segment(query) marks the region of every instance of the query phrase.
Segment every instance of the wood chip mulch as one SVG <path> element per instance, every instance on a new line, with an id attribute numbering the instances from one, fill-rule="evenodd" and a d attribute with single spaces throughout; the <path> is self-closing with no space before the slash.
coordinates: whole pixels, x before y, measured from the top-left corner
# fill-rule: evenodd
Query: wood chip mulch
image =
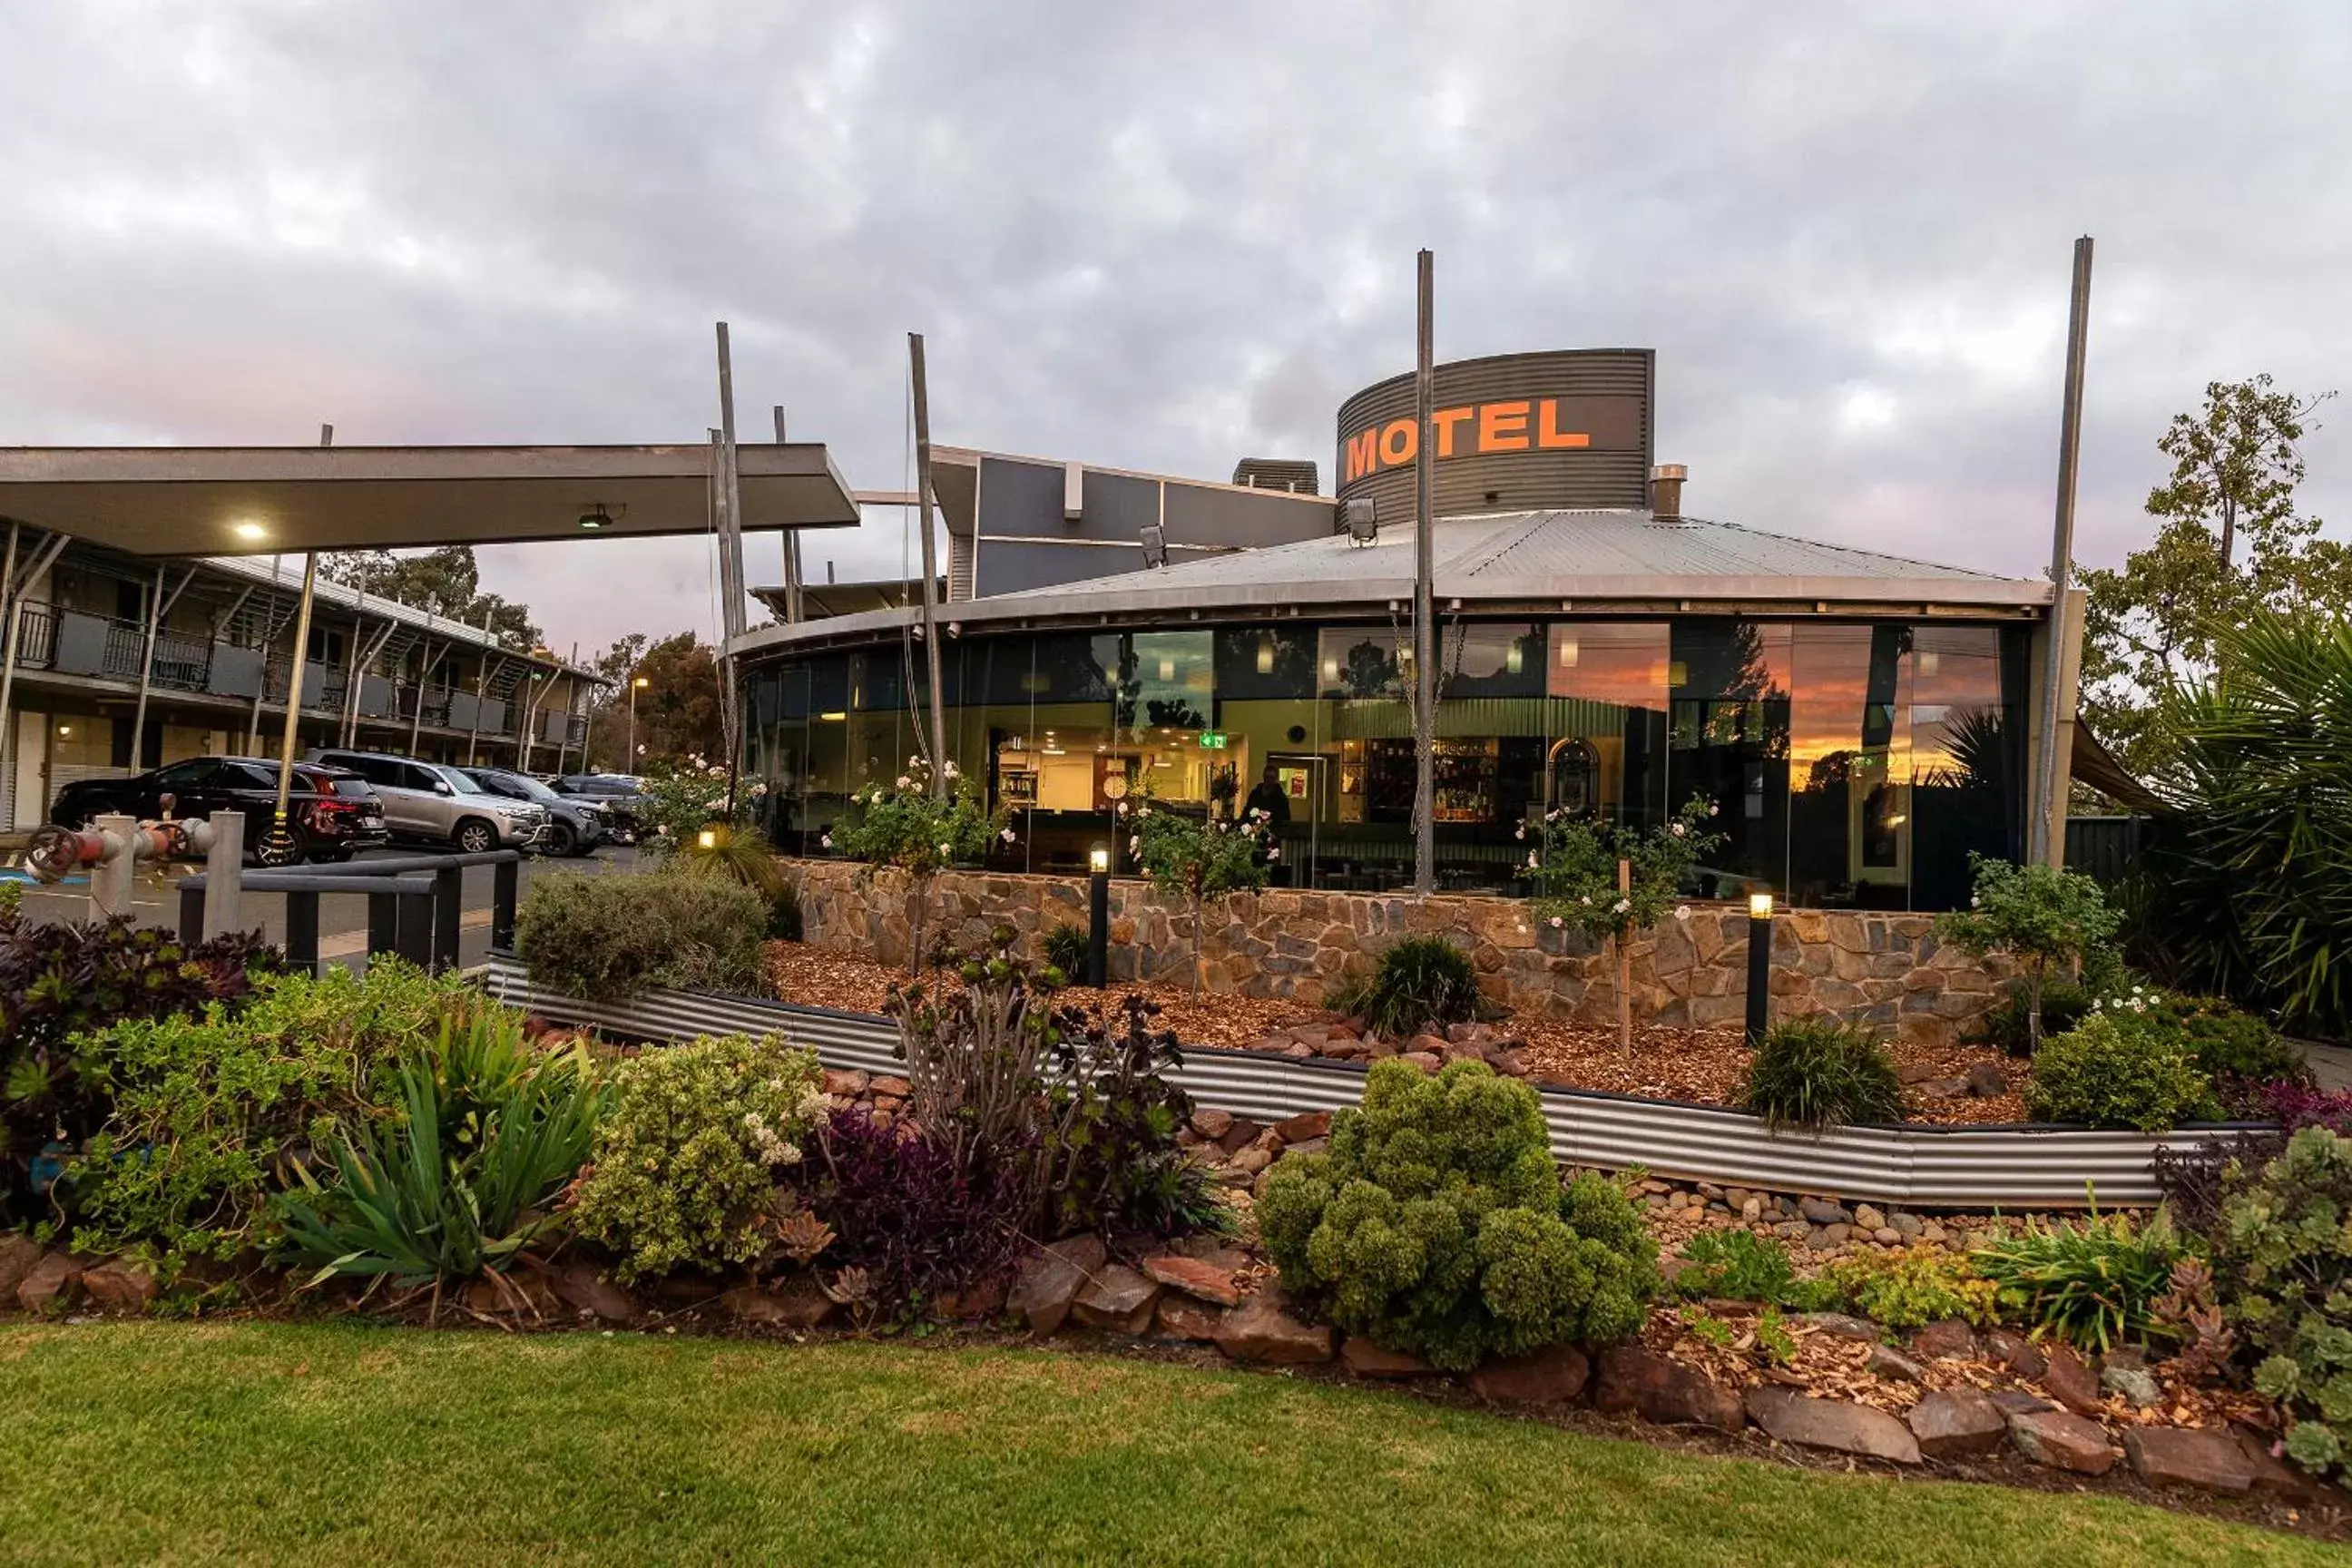
<path id="1" fill-rule="evenodd" d="M 1526 1041 L 1532 1081 L 1718 1106 L 1736 1103 L 1750 1055 L 1738 1030 L 1637 1026 L 1631 1056 L 1621 1050 L 1612 1027 L 1513 1018 L 1499 1026 Z M 1320 1007 L 1285 999 L 1209 994 L 1195 997 L 1181 984 L 1128 984 L 1103 990 L 1071 986 L 1061 995 L 1069 1004 L 1090 1008 L 1135 992 L 1160 1006 L 1162 1024 L 1186 1045 L 1247 1047 L 1275 1030 L 1330 1020 L 1337 1016 Z M 871 1013 L 881 1012 L 889 984 L 908 982 L 908 973 L 859 956 L 778 941 L 767 945 L 767 974 L 772 993 L 786 1002 Z M 1961 1125 L 2027 1121 L 2021 1090 L 2027 1065 L 1979 1047 L 1934 1047 L 1894 1043 L 1889 1049 L 1909 1077 L 1958 1079 L 1978 1062 L 1992 1062 L 2011 1085 L 2008 1094 L 1987 1097 L 1929 1098 L 1915 1086 L 1905 1096 L 1912 1120 Z"/>

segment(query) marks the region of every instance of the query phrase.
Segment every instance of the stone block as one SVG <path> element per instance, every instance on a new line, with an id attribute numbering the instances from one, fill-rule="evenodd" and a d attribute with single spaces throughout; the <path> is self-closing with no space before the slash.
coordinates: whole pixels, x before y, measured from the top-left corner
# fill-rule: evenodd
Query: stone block
<path id="1" fill-rule="evenodd" d="M 1744 1402 L 1748 1415 L 1777 1440 L 1906 1464 L 1919 1464 L 1923 1452 L 1910 1429 L 1901 1420 L 1883 1411 L 1845 1401 L 1809 1396 L 1786 1388 L 1761 1385 L 1748 1390 Z"/>

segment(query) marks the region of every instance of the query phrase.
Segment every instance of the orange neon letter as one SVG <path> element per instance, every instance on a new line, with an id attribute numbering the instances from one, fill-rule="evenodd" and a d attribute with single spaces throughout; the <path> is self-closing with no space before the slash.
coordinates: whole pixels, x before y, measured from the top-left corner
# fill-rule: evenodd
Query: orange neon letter
<path id="1" fill-rule="evenodd" d="M 1412 461 L 1417 455 L 1418 435 L 1415 421 L 1409 419 L 1400 419 L 1391 422 L 1381 430 L 1379 455 L 1382 465 L 1393 467 Z"/>
<path id="2" fill-rule="evenodd" d="M 1436 433 L 1435 457 L 1442 458 L 1454 456 L 1454 426 L 1470 417 L 1474 411 L 1471 407 L 1462 407 L 1438 410 L 1433 413 L 1433 421 Z"/>
<path id="3" fill-rule="evenodd" d="M 1528 449 L 1529 444 L 1527 429 L 1529 404 L 1525 400 L 1485 405 L 1478 409 L 1478 449 L 1482 452 Z"/>
<path id="4" fill-rule="evenodd" d="M 1346 479 L 1351 482 L 1374 470 L 1377 461 L 1378 428 L 1369 428 L 1347 441 Z"/>
<path id="5" fill-rule="evenodd" d="M 1590 447 L 1591 439 L 1589 434 L 1575 432 L 1562 432 L 1558 427 L 1558 405 L 1556 400 L 1547 399 L 1540 403 L 1537 446 L 1544 449 L 1575 448 Z"/>

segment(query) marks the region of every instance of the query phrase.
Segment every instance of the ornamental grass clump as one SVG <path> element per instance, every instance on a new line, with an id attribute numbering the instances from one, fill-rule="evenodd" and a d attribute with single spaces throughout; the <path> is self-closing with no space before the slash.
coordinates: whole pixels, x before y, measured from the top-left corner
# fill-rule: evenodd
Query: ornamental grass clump
<path id="1" fill-rule="evenodd" d="M 1875 1033 L 1864 1026 L 1843 1024 L 1832 1017 L 1819 1016 L 1785 1021 L 1769 1029 L 1749 1064 L 1740 1103 L 1774 1127 L 1822 1131 L 1841 1124 L 1897 1122 L 1904 1113 L 1897 1066 Z"/>
<path id="2" fill-rule="evenodd" d="M 1562 1185 L 1534 1090 L 1475 1061 L 1454 1061 L 1433 1078 L 1393 1058 L 1370 1068 L 1361 1106 L 1336 1115 L 1327 1152 L 1286 1157 L 1274 1167 L 1256 1211 L 1261 1235 L 1287 1293 L 1306 1309 L 1386 1350 L 1420 1356 L 1443 1370 L 1469 1370 L 1488 1358 L 1520 1356 L 1556 1343 L 1612 1342 L 1637 1331 L 1660 1285 L 1654 1247 L 1636 1209 L 1616 1185 L 1589 1173 Z"/>
<path id="3" fill-rule="evenodd" d="M 1332 999 L 1338 1010 L 1360 1015 L 1377 1036 L 1391 1041 L 1406 1039 L 1433 1026 L 1474 1021 L 1480 1014 L 1482 1002 L 1469 954 L 1442 936 L 1402 938 L 1381 952 L 1370 977 L 1361 986 Z"/>
<path id="4" fill-rule="evenodd" d="M 783 1037 L 730 1035 L 647 1049 L 615 1069 L 613 1104 L 597 1129 L 591 1166 L 574 1191 L 571 1217 L 577 1233 L 614 1251 L 617 1277 L 629 1282 L 687 1268 L 713 1271 L 757 1258 L 767 1246 L 777 1184 L 803 1163 L 804 1140 L 828 1110 L 814 1053 L 792 1048 Z"/>
<path id="5" fill-rule="evenodd" d="M 2003 1313 L 2027 1324 L 2035 1336 L 2056 1336 L 2081 1349 L 2103 1353 L 2119 1344 L 2138 1343 L 2165 1331 L 2156 1314 L 2157 1304 L 2171 1287 L 2174 1266 L 2183 1256 L 2183 1245 L 2166 1211 L 2160 1207 L 2147 1224 L 2136 1226 L 2128 1215 L 2047 1223 L 2029 1219 L 2021 1234 L 1995 1239 L 1971 1255 L 1976 1270 L 1997 1287 Z"/>

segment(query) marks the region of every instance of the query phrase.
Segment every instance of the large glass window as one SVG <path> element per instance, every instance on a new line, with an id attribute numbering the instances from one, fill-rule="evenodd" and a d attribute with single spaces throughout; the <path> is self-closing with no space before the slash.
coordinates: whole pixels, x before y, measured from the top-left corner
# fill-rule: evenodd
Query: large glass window
<path id="1" fill-rule="evenodd" d="M 1707 858 L 1701 889 L 1727 897 L 1750 884 L 1779 888 L 1786 886 L 1790 714 L 1790 627 L 1786 624 L 1714 617 L 1674 623 L 1669 676 L 1673 697 L 1667 810 L 1677 811 L 1693 795 L 1705 795 L 1717 807 L 1714 826 L 1727 842 Z"/>
<path id="2" fill-rule="evenodd" d="M 1664 805 L 1666 742 L 1671 666 L 1670 632 L 1665 622 L 1556 622 L 1549 629 L 1545 678 L 1549 704 L 1546 752 L 1538 805 L 1579 815 L 1591 812 L 1638 826 L 1654 824 Z"/>

